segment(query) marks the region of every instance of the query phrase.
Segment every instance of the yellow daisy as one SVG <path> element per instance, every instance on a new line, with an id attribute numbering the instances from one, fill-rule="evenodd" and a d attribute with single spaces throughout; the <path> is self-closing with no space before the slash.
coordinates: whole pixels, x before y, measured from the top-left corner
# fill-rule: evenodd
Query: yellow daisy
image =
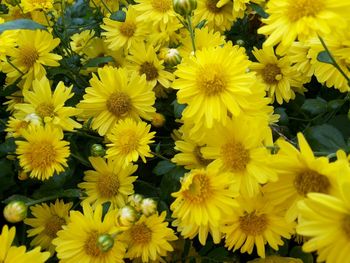
<path id="1" fill-rule="evenodd" d="M 263 49 L 258 50 L 256 47 L 252 52 L 258 62 L 252 64 L 251 69 L 257 72 L 257 75 L 261 82 L 265 84 L 268 95 L 272 100 L 272 103 L 276 99 L 279 104 L 283 104 L 283 101 L 289 102 L 290 99 L 295 99 L 295 93 L 293 89 L 301 91 L 303 90 L 303 84 L 300 80 L 300 73 L 296 69 L 292 67 L 291 63 L 288 57 L 282 57 L 280 58 L 276 56 L 272 47 L 263 47 Z"/>
<path id="2" fill-rule="evenodd" d="M 52 0 L 21 0 L 21 4 L 23 7 L 23 9 L 24 13 L 33 12 L 31 11 L 38 10 L 43 10 L 43 12 L 46 12 L 53 8 L 53 5 L 54 1 Z"/>
<path id="3" fill-rule="evenodd" d="M 26 119 L 19 119 L 12 117 L 10 117 L 7 123 L 7 127 L 4 131 L 8 132 L 8 136 L 15 137 L 19 137 L 22 135 L 22 131 L 23 129 L 27 129 L 32 123 L 30 120 Z"/>
<path id="4" fill-rule="evenodd" d="M 74 34 L 70 37 L 71 40 L 70 45 L 71 47 L 74 52 L 80 55 L 84 53 L 84 49 L 88 47 L 90 43 L 95 37 L 95 31 L 93 30 L 85 30 L 81 32 Z"/>
<path id="5" fill-rule="evenodd" d="M 222 229 L 222 230 L 225 235 L 225 245 L 229 250 L 233 249 L 233 251 L 240 249 L 241 254 L 246 252 L 251 254 L 255 246 L 257 250 L 257 254 L 261 257 L 265 258 L 265 244 L 268 243 L 268 245 L 276 251 L 284 243 L 281 237 L 289 239 L 294 230 L 295 224 L 292 222 L 288 224 L 284 218 L 284 211 L 274 206 L 261 196 L 250 199 L 245 199 L 241 198 L 236 200 L 240 204 L 239 208 L 235 209 L 233 214 L 227 218 Z"/>
<path id="6" fill-rule="evenodd" d="M 120 229 L 116 227 L 115 222 L 117 214 L 117 210 L 110 210 L 106 212 L 104 216 L 102 206 L 97 206 L 94 211 L 89 204 L 83 202 L 83 213 L 76 211 L 70 211 L 70 222 L 57 233 L 57 237 L 52 243 L 56 246 L 57 258 L 66 263 L 83 262 L 92 262 L 97 263 L 116 262 L 114 263 L 124 262 L 123 259 L 126 247 L 124 243 L 120 241 L 119 236 Z M 105 247 L 105 241 L 107 241 L 107 247 Z"/>
<path id="7" fill-rule="evenodd" d="M 63 140 L 63 131 L 49 125 L 44 127 L 37 125 L 32 127 L 27 130 L 22 130 L 22 135 L 25 140 L 23 141 L 17 140 L 16 143 L 17 147 L 16 151 L 20 164 L 24 171 L 30 173 L 30 177 L 39 179 L 40 180 L 46 180 L 55 174 L 53 173 L 59 173 L 64 171 L 64 167 L 67 167 L 67 159 L 70 153 L 68 146 L 69 142 Z"/>
<path id="8" fill-rule="evenodd" d="M 205 245 L 209 231 L 215 243 L 219 243 L 221 239 L 220 226 L 221 222 L 226 216 L 230 214 L 232 209 L 238 205 L 233 198 L 238 195 L 235 183 L 230 173 L 221 173 L 209 167 L 206 169 L 195 169 L 185 175 L 181 182 L 181 189 L 171 195 L 176 198 L 169 208 L 173 211 L 172 217 L 176 219 L 173 223 L 184 238 L 194 238 L 197 234 L 201 244 Z"/>
<path id="9" fill-rule="evenodd" d="M 150 29 L 150 34 L 148 35 L 147 42 L 153 46 L 156 47 L 162 47 L 175 46 L 180 44 L 181 38 L 181 32 L 180 34 L 181 29 L 185 30 L 183 25 L 179 20 L 177 17 L 171 17 L 168 23 L 160 23 L 153 25 L 147 24 Z"/>
<path id="10" fill-rule="evenodd" d="M 118 122 L 107 136 L 111 143 L 107 144 L 108 148 L 106 152 L 108 158 L 110 158 L 114 160 L 118 160 L 125 165 L 131 162 L 136 162 L 140 157 L 144 163 L 146 161 L 146 157 L 151 157 L 153 156 L 150 152 L 149 144 L 154 142 L 153 137 L 154 139 L 155 132 L 150 132 L 151 126 L 144 122 L 136 122 L 129 118 L 128 119 L 122 120 Z"/>
<path id="11" fill-rule="evenodd" d="M 135 176 L 131 176 L 137 169 L 136 165 L 129 164 L 124 167 L 118 160 L 114 161 L 109 159 L 107 162 L 101 157 L 95 158 L 90 156 L 89 160 L 95 170 L 89 170 L 84 172 L 85 175 L 84 182 L 80 183 L 78 186 L 86 191 L 87 197 L 83 200 L 89 203 L 94 207 L 107 202 L 111 202 L 111 208 L 115 207 L 119 208 L 125 205 L 128 196 L 134 193 L 133 184 L 137 177 Z"/>
<path id="12" fill-rule="evenodd" d="M 173 251 L 173 248 L 170 242 L 176 240 L 177 238 L 172 229 L 168 227 L 168 223 L 165 222 L 166 212 L 161 213 L 163 214 L 158 215 L 158 213 L 152 215 L 148 217 L 142 214 L 141 218 L 126 231 L 122 234 L 121 239 L 128 244 L 128 249 L 126 255 L 127 258 L 133 259 L 137 258 L 141 258 L 142 262 L 149 262 L 151 261 L 160 262 L 161 257 L 165 256 L 169 251 Z"/>
<path id="13" fill-rule="evenodd" d="M 17 47 L 9 50 L 7 53 L 11 62 L 17 69 L 7 63 L 4 65 L 3 70 L 7 75 L 7 83 L 14 83 L 18 78 L 22 77 L 22 85 L 24 89 L 28 89 L 31 87 L 33 79 L 40 79 L 47 75 L 44 66 L 54 67 L 59 66 L 58 62 L 62 57 L 56 54 L 50 52 L 59 45 L 60 41 L 58 38 L 54 38 L 49 32 L 41 30 L 20 30 L 17 35 L 16 44 L 17 42 Z M 18 70 L 19 70 L 24 74 L 23 76 Z"/>
<path id="14" fill-rule="evenodd" d="M 90 6 L 96 8 L 100 8 L 100 9 L 105 16 L 111 12 L 113 13 L 119 10 L 120 2 L 122 1 L 118 0 L 89 0 L 89 2 Z"/>
<path id="15" fill-rule="evenodd" d="M 284 257 L 275 255 L 271 255 L 264 258 L 258 258 L 247 262 L 250 263 L 303 263 L 303 261 L 302 260 L 298 258 Z"/>
<path id="16" fill-rule="evenodd" d="M 178 78 L 174 82 L 172 87 L 179 90 L 177 96 L 179 103 L 188 105 L 183 112 L 183 118 L 195 120 L 198 123 L 204 123 L 207 128 L 212 128 L 214 120 L 225 123 L 228 117 L 228 113 L 237 116 L 248 103 L 247 96 L 252 93 L 251 89 L 255 81 L 255 77 L 254 73 L 247 73 L 247 68 L 251 65 L 246 55 L 244 49 L 236 46 L 226 45 L 223 47 L 214 47 L 197 51 L 195 56 L 184 58 L 181 63 L 177 67 L 175 74 Z"/>
<path id="17" fill-rule="evenodd" d="M 146 78 L 135 73 L 130 73 L 124 68 L 115 68 L 108 66 L 98 69 L 98 76 L 94 74 L 90 82 L 91 87 L 86 88 L 84 98 L 77 107 L 83 110 L 82 115 L 88 118 L 93 117 L 92 124 L 92 128 L 98 130 L 99 135 L 104 135 L 109 132 L 117 122 L 117 121 L 128 117 L 137 120 L 141 117 L 148 120 L 152 119 L 155 109 L 153 105 L 155 101 L 155 95 L 150 85 L 146 82 Z"/>
<path id="18" fill-rule="evenodd" d="M 29 263 L 27 262 L 43 263 L 49 258 L 50 254 L 49 252 L 40 252 L 40 247 L 36 247 L 35 249 L 26 252 L 26 247 L 24 246 L 17 247 L 12 245 L 13 239 L 14 241 L 16 231 L 15 227 L 10 228 L 6 225 L 2 226 L 2 231 L 0 235 L 0 262 L 7 263 Z"/>
<path id="19" fill-rule="evenodd" d="M 297 41 L 298 42 L 293 42 L 293 43 L 289 49 L 287 54 L 294 68 L 303 75 L 307 77 L 307 79 L 305 83 L 310 81 L 313 74 L 314 74 L 315 68 L 311 61 L 312 61 L 312 58 L 310 54 L 310 46 L 307 42 L 303 42 Z"/>
<path id="20" fill-rule="evenodd" d="M 64 106 L 67 100 L 71 98 L 74 94 L 72 92 L 73 85 L 67 88 L 61 80 L 53 92 L 52 93 L 49 80 L 45 77 L 40 80 L 33 80 L 33 91 L 23 90 L 24 101 L 28 103 L 18 103 L 14 108 L 18 111 L 13 115 L 19 119 L 24 119 L 29 114 L 35 113 L 45 123 L 50 123 L 64 130 L 71 131 L 77 128 L 81 128 L 82 125 L 70 118 L 81 112 L 76 108 Z"/>
<path id="21" fill-rule="evenodd" d="M 134 1 L 138 4 L 135 5 L 135 10 L 139 12 L 139 19 L 143 21 L 150 21 L 154 23 L 152 24 L 160 23 L 158 22 L 168 23 L 171 18 L 175 17 L 175 13 L 173 9 L 172 0 L 136 0 Z"/>
<path id="22" fill-rule="evenodd" d="M 32 228 L 27 231 L 29 237 L 34 237 L 30 244 L 33 246 L 40 246 L 44 249 L 50 251 L 52 256 L 55 252 L 55 247 L 52 243 L 52 240 L 57 237 L 57 232 L 62 229 L 62 226 L 67 224 L 69 211 L 74 203 L 69 203 L 65 204 L 63 200 L 56 199 L 55 203 L 50 203 L 50 205 L 45 203 L 36 205 L 30 207 L 32 217 L 24 219 L 24 223 L 32 227 Z"/>

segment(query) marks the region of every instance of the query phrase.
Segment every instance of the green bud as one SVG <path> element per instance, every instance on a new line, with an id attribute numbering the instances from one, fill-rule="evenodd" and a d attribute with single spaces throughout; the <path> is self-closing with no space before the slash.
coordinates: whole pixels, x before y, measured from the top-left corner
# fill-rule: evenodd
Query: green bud
<path id="1" fill-rule="evenodd" d="M 90 149 L 90 152 L 91 156 L 96 157 L 102 157 L 104 156 L 106 151 L 105 151 L 104 147 L 100 144 L 93 144 Z"/>
<path id="2" fill-rule="evenodd" d="M 141 210 L 142 212 L 145 216 L 149 216 L 155 213 L 156 213 L 157 209 L 157 202 L 154 200 L 150 198 L 146 198 L 142 200 L 141 206 Z"/>
<path id="3" fill-rule="evenodd" d="M 236 44 L 240 46 L 244 46 L 245 45 L 245 41 L 241 39 L 237 39 L 239 40 L 236 40 Z"/>
<path id="4" fill-rule="evenodd" d="M 184 16 L 191 15 L 192 11 L 196 9 L 197 7 L 197 0 L 173 0 L 173 5 L 174 11 L 182 16 Z"/>
<path id="5" fill-rule="evenodd" d="M 167 52 L 164 57 L 164 63 L 166 67 L 171 68 L 176 66 L 181 62 L 182 58 L 180 55 L 180 54 L 177 49 L 173 48 L 169 49 L 168 48 Z"/>
<path id="6" fill-rule="evenodd" d="M 98 236 L 97 241 L 97 247 L 101 250 L 99 251 L 105 252 L 109 251 L 113 246 L 114 244 L 114 240 L 112 236 L 108 234 L 102 234 Z"/>
<path id="7" fill-rule="evenodd" d="M 15 200 L 16 201 L 11 201 L 10 203 L 6 205 L 3 211 L 4 218 L 9 222 L 11 223 L 15 223 L 20 222 L 24 219 L 26 218 L 27 212 L 27 206 L 23 201 L 19 201 Z"/>

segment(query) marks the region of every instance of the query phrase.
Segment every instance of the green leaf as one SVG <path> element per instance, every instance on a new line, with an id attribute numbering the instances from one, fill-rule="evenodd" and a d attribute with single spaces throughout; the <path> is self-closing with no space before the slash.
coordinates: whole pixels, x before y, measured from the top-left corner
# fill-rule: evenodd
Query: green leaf
<path id="1" fill-rule="evenodd" d="M 344 105 L 345 101 L 341 99 L 336 99 L 338 100 L 332 100 L 328 102 L 328 108 L 334 111 L 338 110 Z"/>
<path id="2" fill-rule="evenodd" d="M 332 65 L 334 64 L 332 59 L 330 55 L 327 51 L 324 50 L 324 51 L 319 52 L 317 56 L 317 60 L 320 62 L 326 63 L 328 64 L 332 64 Z"/>
<path id="3" fill-rule="evenodd" d="M 1 171 L 0 174 L 0 197 L 4 192 L 4 191 L 9 189 L 10 188 L 15 185 L 14 177 L 15 175 L 12 164 L 12 161 L 11 161 L 7 159 L 1 159 L 0 162 Z"/>
<path id="4" fill-rule="evenodd" d="M 333 153 L 340 149 L 346 149 L 347 147 L 346 143 L 343 136 L 340 131 L 333 126 L 326 124 L 314 126 L 306 130 L 304 134 L 308 142 L 313 150 L 316 151 L 328 153 Z"/>
<path id="5" fill-rule="evenodd" d="M 163 160 L 159 162 L 158 163 L 153 170 L 154 173 L 159 176 L 159 175 L 163 175 L 167 173 L 176 167 L 176 165 L 175 164 L 171 162 L 166 160 Z"/>
<path id="6" fill-rule="evenodd" d="M 286 112 L 286 109 L 281 107 L 277 107 L 276 109 L 275 107 L 274 113 L 279 115 L 280 116 L 278 124 L 279 123 L 281 125 L 288 125 L 289 121 L 289 118 Z"/>
<path id="7" fill-rule="evenodd" d="M 253 10 L 259 15 L 263 18 L 268 18 L 269 16 L 260 5 L 253 3 L 250 4 L 250 5 Z"/>
<path id="8" fill-rule="evenodd" d="M 111 13 L 110 19 L 121 22 L 124 22 L 126 18 L 126 13 L 124 11 L 120 10 L 116 12 L 112 14 Z"/>
<path id="9" fill-rule="evenodd" d="M 218 247 L 220 248 L 216 248 L 208 253 L 207 256 L 207 257 L 215 259 L 216 262 L 221 262 L 225 260 L 229 254 L 227 250 L 223 247 Z"/>
<path id="10" fill-rule="evenodd" d="M 177 166 L 176 167 L 165 174 L 163 176 L 160 185 L 160 199 L 170 203 L 171 199 L 172 199 L 171 194 L 178 191 L 179 190 L 181 185 L 180 182 L 180 178 L 184 176 L 184 174 L 186 171 L 183 167 Z"/>
<path id="11" fill-rule="evenodd" d="M 179 104 L 177 100 L 175 99 L 171 104 L 173 105 L 174 109 L 174 114 L 175 118 L 180 118 L 182 117 L 182 113 L 186 106 L 185 104 Z"/>
<path id="12" fill-rule="evenodd" d="M 0 24 L 0 34 L 7 30 L 28 29 L 29 30 L 43 29 L 46 30 L 46 27 L 29 19 L 17 19 L 15 20 L 14 20 Z"/>
<path id="13" fill-rule="evenodd" d="M 298 258 L 302 260 L 305 263 L 312 263 L 314 262 L 313 257 L 311 253 L 307 253 L 303 252 L 301 246 L 294 246 L 290 252 L 290 256 L 294 258 Z"/>
<path id="14" fill-rule="evenodd" d="M 314 116 L 327 112 L 327 101 L 326 101 L 321 98 L 318 98 L 314 99 L 306 99 L 302 106 L 301 105 L 301 110 L 311 115 L 312 116 Z"/>
<path id="15" fill-rule="evenodd" d="M 85 68 L 94 67 L 98 67 L 102 65 L 107 63 L 112 62 L 114 61 L 113 57 L 109 56 L 105 56 L 107 57 L 98 57 L 88 60 L 86 64 L 82 67 Z"/>
<path id="16" fill-rule="evenodd" d="M 34 201 L 34 200 L 25 196 L 21 195 L 13 195 L 11 196 L 6 199 L 2 201 L 2 203 L 7 204 L 11 202 L 12 201 L 23 201 L 24 203 L 28 203 Z"/>
<path id="17" fill-rule="evenodd" d="M 16 149 L 16 146 L 14 138 L 8 138 L 1 144 L 0 145 L 0 157 L 6 156 L 7 155 L 11 153 L 14 153 Z"/>

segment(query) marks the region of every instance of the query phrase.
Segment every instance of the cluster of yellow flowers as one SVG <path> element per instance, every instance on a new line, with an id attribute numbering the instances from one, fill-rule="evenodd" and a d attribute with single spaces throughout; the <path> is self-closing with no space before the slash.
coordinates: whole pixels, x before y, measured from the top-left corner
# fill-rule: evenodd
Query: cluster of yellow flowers
<path id="1" fill-rule="evenodd" d="M 210 236 L 215 244 L 222 242 L 228 250 L 251 254 L 255 251 L 260 258 L 267 258 L 266 245 L 277 251 L 289 239 L 302 236 L 304 252 L 317 252 L 317 261 L 350 263 L 350 165 L 345 152 L 338 150 L 335 162 L 326 157 L 316 157 L 302 133 L 297 134 L 298 144 L 283 137 L 274 142 L 271 126 L 278 122 L 273 105 L 287 103 L 308 90 L 304 87 L 314 75 L 320 84 L 349 93 L 350 60 L 350 0 L 134 0 L 90 0 L 87 5 L 104 19 L 97 29 L 84 28 L 66 38 L 55 24 L 64 25 L 65 10 L 76 1 L 30 0 L 3 1 L 9 11 L 0 17 L 0 27 L 21 18 L 36 21 L 47 29 L 28 29 L 0 30 L 0 70 L 6 77 L 6 87 L 17 86 L 18 90 L 7 96 L 4 104 L 10 116 L 6 126 L 7 138 L 14 137 L 21 174 L 44 182 L 66 170 L 73 157 L 69 138 L 77 132 L 89 130 L 91 137 L 100 138 L 107 152 L 89 157 L 87 167 L 77 186 L 84 193 L 77 205 L 57 199 L 54 203 L 43 203 L 30 206 L 31 215 L 23 221 L 29 228 L 27 234 L 34 249 L 27 252 L 25 248 L 12 245 L 16 229 L 3 226 L 0 238 L 0 262 L 42 262 L 55 255 L 62 262 L 123 262 L 125 258 L 139 262 L 173 262 L 172 251 L 176 250 L 178 238 L 191 239 L 197 237 L 201 245 L 205 245 Z M 141 161 L 146 164 L 147 158 L 166 158 L 151 149 L 157 140 L 156 127 L 163 126 L 165 120 L 156 102 L 172 95 L 185 107 L 180 118 L 176 120 L 177 130 L 168 130 L 174 140 L 176 153 L 171 158 L 172 162 L 188 170 L 181 179 L 181 188 L 173 193 L 169 212 L 158 212 L 156 202 L 135 193 L 133 184 L 138 178 L 135 174 Z M 250 58 L 244 46 L 225 39 L 225 34 L 239 18 L 257 16 L 255 6 L 264 8 L 266 15 L 254 30 L 267 37 L 261 48 L 253 47 Z M 63 71 L 63 60 L 76 56 L 81 66 L 77 72 Z M 50 73 L 54 67 L 68 75 L 70 81 L 53 79 Z M 322 63 L 317 56 L 326 50 L 333 63 Z M 270 262 L 300 262 L 294 259 L 274 257 Z M 88 64 L 97 58 L 107 58 L 102 64 Z M 76 93 L 81 93 L 81 100 L 71 103 Z"/>

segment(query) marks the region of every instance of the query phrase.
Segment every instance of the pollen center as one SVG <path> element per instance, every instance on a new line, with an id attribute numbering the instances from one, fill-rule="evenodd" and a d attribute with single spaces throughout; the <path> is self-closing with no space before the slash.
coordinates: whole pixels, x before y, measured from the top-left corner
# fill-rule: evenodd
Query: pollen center
<path id="1" fill-rule="evenodd" d="M 57 232 L 62 229 L 62 225 L 65 225 L 66 223 L 65 219 L 60 217 L 56 215 L 54 215 L 48 219 L 45 225 L 44 233 L 48 236 L 53 239 L 54 238 L 57 236 Z"/>
<path id="2" fill-rule="evenodd" d="M 134 130 L 129 130 L 121 137 L 120 138 L 120 142 L 121 152 L 125 154 L 129 153 L 137 149 L 139 144 L 139 140 L 137 135 Z"/>
<path id="3" fill-rule="evenodd" d="M 130 233 L 133 243 L 140 244 L 149 244 L 152 239 L 152 232 L 148 227 L 146 224 L 142 223 L 140 224 L 135 225 L 130 229 Z"/>
<path id="4" fill-rule="evenodd" d="M 84 244 L 84 249 L 86 254 L 93 257 L 97 257 L 101 256 L 102 253 L 97 244 L 98 237 L 99 235 L 97 231 L 93 231 L 91 232 L 90 232 Z"/>
<path id="5" fill-rule="evenodd" d="M 219 65 L 211 64 L 213 65 L 207 65 L 201 69 L 199 71 L 197 75 L 197 82 L 198 86 L 203 93 L 208 96 L 213 96 L 223 92 L 225 89 L 226 91 L 227 83 L 226 77 L 223 73 L 223 71 Z"/>
<path id="6" fill-rule="evenodd" d="M 343 230 L 345 234 L 349 241 L 350 239 L 350 215 L 346 215 L 343 219 L 342 224 L 342 230 Z"/>
<path id="7" fill-rule="evenodd" d="M 112 93 L 106 102 L 106 106 L 109 112 L 110 112 L 117 117 L 124 117 L 131 110 L 132 106 L 130 97 L 125 93 L 123 92 L 114 92 L 116 93 Z"/>
<path id="8" fill-rule="evenodd" d="M 145 63 L 141 64 L 139 71 L 140 75 L 145 74 L 146 76 L 147 81 L 149 81 L 153 80 L 157 78 L 159 74 L 157 68 L 152 64 L 154 63 L 147 62 L 143 62 Z"/>
<path id="9" fill-rule="evenodd" d="M 324 0 L 317 0 L 319 1 L 311 0 L 289 0 L 287 11 L 287 15 L 292 22 L 298 21 L 300 19 L 304 17 L 314 17 L 325 8 Z"/>
<path id="10" fill-rule="evenodd" d="M 278 81 L 282 79 L 281 69 L 275 64 L 267 64 L 262 71 L 262 76 L 264 81 L 268 84 L 274 84 L 278 83 Z"/>
<path id="11" fill-rule="evenodd" d="M 43 141 L 39 141 L 41 142 L 32 143 L 32 147 L 30 152 L 28 154 L 28 159 L 31 161 L 29 162 L 33 169 L 45 169 L 53 164 L 56 160 L 57 153 L 53 145 L 49 142 Z"/>
<path id="12" fill-rule="evenodd" d="M 196 203 L 200 203 L 204 201 L 208 198 L 210 197 L 211 192 L 211 188 L 210 181 L 206 175 L 204 174 L 200 174 L 201 173 L 194 175 L 194 176 L 191 183 L 188 188 L 189 189 L 183 192 L 183 193 L 186 199 L 190 200 L 192 202 Z"/>
<path id="13" fill-rule="evenodd" d="M 97 188 L 99 193 L 102 198 L 111 198 L 118 194 L 120 185 L 117 175 L 110 173 L 112 174 L 104 174 L 100 176 L 99 177 L 97 184 Z"/>
<path id="14" fill-rule="evenodd" d="M 239 222 L 241 231 L 245 233 L 247 235 L 257 236 L 258 235 L 262 235 L 265 230 L 266 230 L 268 223 L 268 222 L 267 218 L 265 214 L 258 215 L 254 212 L 250 213 L 246 213 L 242 216 L 239 218 Z"/>
<path id="15" fill-rule="evenodd" d="M 43 119 L 46 117 L 53 117 L 54 115 L 54 107 L 51 103 L 47 103 L 43 102 L 45 103 L 41 103 L 36 107 L 35 111 L 37 115 Z"/>
<path id="16" fill-rule="evenodd" d="M 325 176 L 320 174 L 315 171 L 311 170 L 307 170 L 297 174 L 297 175 L 294 180 L 294 185 L 298 193 L 303 196 L 307 196 L 305 195 L 310 192 L 323 193 L 327 194 L 329 191 L 331 185 L 329 179 Z"/>
<path id="17" fill-rule="evenodd" d="M 152 0 L 151 3 L 152 7 L 157 11 L 161 13 L 165 13 L 170 10 L 172 5 L 172 1 L 170 0 Z"/>
<path id="18" fill-rule="evenodd" d="M 35 63 L 39 57 L 39 54 L 35 47 L 29 46 L 24 46 L 20 48 L 19 59 L 22 65 L 26 67 L 28 69 L 32 67 Z"/>
<path id="19" fill-rule="evenodd" d="M 206 2 L 206 6 L 209 11 L 213 13 L 219 13 L 221 10 L 222 9 L 217 7 L 218 0 L 207 0 Z"/>
<path id="20" fill-rule="evenodd" d="M 133 36 L 135 32 L 136 28 L 136 27 L 135 23 L 131 22 L 127 22 L 127 21 L 125 22 L 121 25 L 119 29 L 122 35 L 123 35 L 128 38 Z"/>
<path id="21" fill-rule="evenodd" d="M 201 150 L 201 147 L 200 146 L 196 146 L 193 151 L 194 156 L 197 162 L 202 166 L 207 166 L 211 161 L 212 160 L 208 160 L 204 158 L 200 150 Z"/>
<path id="22" fill-rule="evenodd" d="M 232 142 L 231 142 L 224 144 L 221 148 L 221 156 L 222 156 L 225 167 L 230 170 L 235 172 L 244 171 L 250 160 L 250 155 L 248 150 L 240 143 Z"/>

